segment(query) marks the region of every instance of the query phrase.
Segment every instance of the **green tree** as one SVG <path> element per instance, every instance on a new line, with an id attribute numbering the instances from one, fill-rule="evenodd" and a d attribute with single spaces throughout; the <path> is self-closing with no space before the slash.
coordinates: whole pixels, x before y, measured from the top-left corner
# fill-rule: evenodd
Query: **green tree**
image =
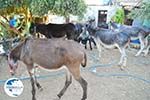
<path id="1" fill-rule="evenodd" d="M 66 19 L 69 18 L 70 15 L 75 15 L 80 17 L 84 17 L 83 16 L 86 11 L 86 7 L 87 7 L 84 1 L 85 0 L 37 0 L 35 1 L 36 0 L 32 1 L 31 6 L 30 4 L 30 9 L 33 15 L 43 15 L 48 13 L 48 11 L 49 11 L 54 14 L 62 16 L 64 16 Z"/>
<path id="2" fill-rule="evenodd" d="M 79 18 L 83 17 L 83 16 L 86 11 L 86 5 L 84 1 L 85 0 L 0 0 L 0 16 L 6 18 L 8 24 L 9 19 L 7 19 L 12 13 L 15 14 L 24 14 L 25 16 L 26 23 L 25 28 L 25 30 L 28 30 L 29 24 L 30 26 L 29 21 L 31 21 L 33 16 L 38 16 L 40 17 L 46 14 L 48 14 L 49 11 L 54 14 L 58 15 L 63 16 L 66 18 L 66 22 L 69 22 L 69 19 L 70 15 L 73 15 L 81 17 Z M 4 27 L 4 28 L 8 29 L 5 27 Z M 12 33 L 11 31 L 10 33 Z"/>
<path id="3" fill-rule="evenodd" d="M 145 1 L 141 2 L 141 4 L 138 8 L 134 8 L 128 16 L 129 18 L 134 19 L 139 19 L 144 22 L 143 23 L 142 25 L 147 27 L 150 28 L 150 0 L 143 0 Z"/>
<path id="4" fill-rule="evenodd" d="M 55 0 L 32 0 L 31 4 L 29 6 L 30 12 L 31 10 L 32 15 L 37 16 L 44 16 L 42 15 L 47 14 L 49 10 L 52 10 L 55 3 Z"/>
<path id="5" fill-rule="evenodd" d="M 0 2 L 0 15 L 8 15 L 12 13 L 18 13 L 26 11 L 23 9 L 28 7 L 26 6 L 29 5 L 31 2 L 31 0 L 0 0 L 1 4 Z"/>
<path id="6" fill-rule="evenodd" d="M 137 18 L 146 19 L 150 19 L 150 0 L 144 0 L 139 7 L 140 8 L 134 8 L 128 16 L 130 16 L 128 17 L 134 19 Z"/>
<path id="7" fill-rule="evenodd" d="M 21 8 L 23 7 L 27 9 L 22 11 L 27 11 L 25 10 L 29 9 L 33 16 L 34 15 L 41 16 L 48 13 L 48 11 L 57 15 L 64 16 L 66 18 L 67 18 L 71 15 L 75 15 L 81 17 L 83 16 L 86 11 L 86 5 L 84 1 L 85 0 L 0 0 L 1 4 L 0 2 L 0 14 L 9 14 L 13 12 L 15 13 L 16 12 L 18 13 L 20 9 Z"/>
<path id="8" fill-rule="evenodd" d="M 113 21 L 121 24 L 124 24 L 125 16 L 124 9 L 122 8 L 118 8 L 116 12 L 116 13 L 112 18 Z"/>
<path id="9" fill-rule="evenodd" d="M 69 18 L 70 15 L 75 15 L 80 17 L 84 17 L 83 16 L 86 11 L 86 7 L 87 7 L 84 1 L 85 0 L 56 0 L 54 7 L 51 11 L 51 12 L 65 17 L 65 18 Z"/>

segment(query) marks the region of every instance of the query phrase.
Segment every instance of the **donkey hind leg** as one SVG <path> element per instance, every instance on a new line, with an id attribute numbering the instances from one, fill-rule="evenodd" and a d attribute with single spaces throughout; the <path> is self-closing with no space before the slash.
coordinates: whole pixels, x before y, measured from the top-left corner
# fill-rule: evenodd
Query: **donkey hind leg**
<path id="1" fill-rule="evenodd" d="M 62 90 L 61 90 L 57 96 L 60 98 L 62 97 L 65 92 L 72 82 L 72 76 L 71 76 L 69 71 L 67 71 L 66 80 L 65 85 Z"/>
<path id="2" fill-rule="evenodd" d="M 81 100 L 86 100 L 87 96 L 87 85 L 88 85 L 86 80 L 83 79 L 80 75 L 80 64 L 75 64 L 71 66 L 69 70 L 72 74 L 76 81 L 77 80 L 79 82 L 83 90 L 83 95 Z"/>
<path id="3" fill-rule="evenodd" d="M 143 49 L 144 55 L 145 57 L 148 53 L 150 48 L 150 40 L 148 40 L 148 35 L 145 39 L 145 46 L 146 46 L 144 51 Z"/>
<path id="4" fill-rule="evenodd" d="M 80 84 L 82 87 L 83 91 L 83 95 L 81 100 L 86 100 L 87 96 L 87 82 L 81 77 L 78 79 L 76 79 Z"/>
<path id="5" fill-rule="evenodd" d="M 96 45 L 99 52 L 99 58 L 101 58 L 101 55 L 102 47 L 99 41 L 97 39 L 96 41 Z"/>
<path id="6" fill-rule="evenodd" d="M 150 48 L 150 45 L 148 45 L 144 52 L 144 56 L 147 56 L 148 53 Z"/>
<path id="7" fill-rule="evenodd" d="M 125 48 L 123 47 L 120 48 L 119 46 L 118 48 L 121 54 L 121 56 L 120 60 L 118 64 L 121 68 L 122 71 L 124 69 L 122 68 L 126 66 L 127 59 L 127 56 L 125 50 Z"/>
<path id="8" fill-rule="evenodd" d="M 35 94 L 36 94 L 35 82 L 34 77 L 34 73 L 32 73 L 32 71 L 33 65 L 27 65 L 28 69 L 28 72 L 30 76 L 30 78 L 32 89 L 32 100 L 36 100 Z"/>
<path id="9" fill-rule="evenodd" d="M 142 52 L 143 51 L 145 46 L 144 41 L 144 37 L 142 36 L 139 37 L 140 43 L 140 49 L 135 56 L 139 56 Z"/>
<path id="10" fill-rule="evenodd" d="M 97 48 L 99 52 L 99 59 L 101 59 L 101 53 L 102 49 L 100 44 L 97 44 Z"/>
<path id="11" fill-rule="evenodd" d="M 34 77 L 35 83 L 37 87 L 41 92 L 43 89 L 39 82 L 37 81 L 36 72 L 37 71 L 35 66 L 34 71 Z"/>

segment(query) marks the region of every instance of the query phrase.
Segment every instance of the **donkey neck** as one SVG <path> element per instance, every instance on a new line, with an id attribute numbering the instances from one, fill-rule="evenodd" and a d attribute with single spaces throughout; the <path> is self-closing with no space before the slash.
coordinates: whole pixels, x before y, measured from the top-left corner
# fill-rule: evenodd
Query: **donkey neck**
<path id="1" fill-rule="evenodd" d="M 17 61 L 17 60 L 21 60 L 20 59 L 22 48 L 24 46 L 24 42 L 23 42 L 19 44 L 15 47 L 15 48 L 11 50 L 10 54 L 10 58 L 11 58 Z"/>

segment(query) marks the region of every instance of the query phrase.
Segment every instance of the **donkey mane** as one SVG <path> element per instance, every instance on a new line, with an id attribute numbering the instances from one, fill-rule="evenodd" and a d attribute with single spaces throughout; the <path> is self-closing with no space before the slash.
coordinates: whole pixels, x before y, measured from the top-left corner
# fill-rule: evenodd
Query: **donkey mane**
<path id="1" fill-rule="evenodd" d="M 10 52 L 9 56 L 11 56 L 9 57 L 16 60 L 20 60 L 20 59 L 22 48 L 25 44 L 27 40 L 26 38 L 24 41 L 20 42 L 17 46 L 13 47 L 13 48 Z"/>

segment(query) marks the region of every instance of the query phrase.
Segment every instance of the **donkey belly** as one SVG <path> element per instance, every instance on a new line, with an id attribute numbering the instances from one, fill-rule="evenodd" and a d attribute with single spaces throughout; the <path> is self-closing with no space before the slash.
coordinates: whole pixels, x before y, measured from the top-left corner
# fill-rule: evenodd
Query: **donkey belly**
<path id="1" fill-rule="evenodd" d="M 101 44 L 102 46 L 106 48 L 113 48 L 117 46 L 117 44 L 116 43 L 112 44 L 108 44 L 110 45 L 102 43 Z"/>
<path id="2" fill-rule="evenodd" d="M 60 70 L 64 68 L 65 68 L 67 67 L 63 65 L 61 66 L 51 65 L 51 66 L 44 64 L 40 64 L 34 63 L 34 66 L 38 66 L 36 67 L 49 71 L 55 71 Z"/>
<path id="3" fill-rule="evenodd" d="M 54 69 L 58 69 L 63 66 L 63 62 L 61 60 L 60 61 L 58 57 L 58 59 L 50 58 L 46 58 L 42 57 L 38 59 L 35 58 L 34 60 L 33 58 L 34 62 L 33 60 L 34 64 L 38 65 L 43 68 L 46 69 L 51 69 L 49 70 Z"/>
<path id="4" fill-rule="evenodd" d="M 100 37 L 102 36 L 96 38 L 97 43 L 98 43 L 107 48 L 112 48 L 116 46 L 115 39 L 114 37 L 109 37 L 105 36 L 107 37 Z"/>
<path id="5" fill-rule="evenodd" d="M 66 34 L 66 32 L 58 32 L 60 31 L 56 32 L 58 31 L 53 32 L 55 31 L 51 32 L 52 36 L 57 38 L 64 37 Z"/>
<path id="6" fill-rule="evenodd" d="M 32 52 L 31 55 L 33 62 L 34 63 L 35 63 L 47 69 L 57 69 L 61 67 L 62 65 L 63 67 L 64 61 L 64 57 L 63 55 L 65 51 L 60 51 L 60 50 L 59 48 L 53 49 L 55 48 L 49 48 L 50 45 L 49 45 L 46 47 L 41 48 L 43 47 L 39 48 L 37 48 L 37 51 Z"/>

